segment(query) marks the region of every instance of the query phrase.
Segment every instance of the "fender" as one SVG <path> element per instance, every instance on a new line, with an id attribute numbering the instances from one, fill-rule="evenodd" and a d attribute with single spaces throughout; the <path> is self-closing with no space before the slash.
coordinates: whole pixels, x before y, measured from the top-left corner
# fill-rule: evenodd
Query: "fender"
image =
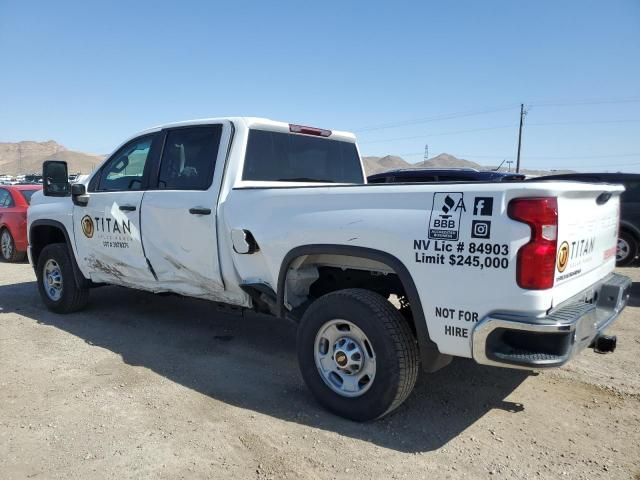
<path id="1" fill-rule="evenodd" d="M 330 244 L 312 244 L 297 247 L 288 252 L 281 264 L 278 279 L 276 306 L 279 317 L 285 318 L 286 314 L 285 301 L 285 285 L 287 273 L 292 262 L 297 258 L 301 256 L 317 254 L 331 254 L 365 258 L 386 264 L 397 274 L 406 292 L 410 305 L 415 325 L 418 343 L 422 364 L 422 370 L 429 372 L 434 372 L 447 365 L 451 362 L 453 357 L 440 353 L 436 344 L 431 340 L 419 295 L 411 275 L 403 263 L 394 256 L 386 252 L 364 247 Z"/>
<path id="2" fill-rule="evenodd" d="M 90 280 L 85 277 L 78 267 L 73 248 L 72 240 L 67 231 L 65 226 L 59 221 L 47 219 L 39 219 L 32 222 L 29 228 L 29 246 L 31 246 L 34 228 L 40 226 L 48 226 L 53 227 L 61 231 L 64 236 L 70 258 L 72 262 L 75 284 L 80 288 L 87 288 L 92 285 Z M 37 261 L 34 261 L 33 267 L 35 272 L 37 266 Z"/>

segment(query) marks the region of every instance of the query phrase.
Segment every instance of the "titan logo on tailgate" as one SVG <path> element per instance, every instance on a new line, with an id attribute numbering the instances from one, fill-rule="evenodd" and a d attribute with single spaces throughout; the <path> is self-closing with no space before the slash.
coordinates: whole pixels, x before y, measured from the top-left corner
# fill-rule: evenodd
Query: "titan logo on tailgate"
<path id="1" fill-rule="evenodd" d="M 595 237 L 590 237 L 572 241 L 563 241 L 558 250 L 556 264 L 557 272 L 563 274 L 556 277 L 556 281 L 563 281 L 578 275 L 582 273 L 582 265 L 591 260 L 595 247 Z M 564 273 L 568 266 L 572 268 L 566 273 Z"/>

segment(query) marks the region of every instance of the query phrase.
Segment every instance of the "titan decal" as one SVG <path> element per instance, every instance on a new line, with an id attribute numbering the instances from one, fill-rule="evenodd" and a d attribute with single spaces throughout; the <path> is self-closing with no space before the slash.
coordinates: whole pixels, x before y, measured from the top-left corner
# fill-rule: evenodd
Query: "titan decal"
<path id="1" fill-rule="evenodd" d="M 561 245 L 558 251 L 557 258 L 557 268 L 560 273 L 564 272 L 568 264 L 569 258 L 569 246 L 568 242 L 564 241 Z"/>
<path id="2" fill-rule="evenodd" d="M 84 234 L 87 238 L 92 238 L 94 233 L 94 226 L 92 218 L 88 215 L 85 215 L 81 220 L 81 227 Z"/>

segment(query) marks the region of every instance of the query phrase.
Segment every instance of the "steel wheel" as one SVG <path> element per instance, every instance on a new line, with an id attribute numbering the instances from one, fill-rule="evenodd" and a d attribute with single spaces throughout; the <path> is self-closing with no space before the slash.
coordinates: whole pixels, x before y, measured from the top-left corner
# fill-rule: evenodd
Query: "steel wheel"
<path id="1" fill-rule="evenodd" d="M 347 320 L 335 319 L 327 322 L 320 328 L 315 340 L 314 358 L 318 370 L 326 384 L 335 392 L 342 396 L 349 397 L 356 397 L 365 393 L 373 383 L 376 371 L 376 360 L 374 351 L 369 340 L 363 331 L 353 323 Z"/>
<path id="2" fill-rule="evenodd" d="M 14 249 L 13 240 L 9 231 L 5 229 L 0 237 L 0 247 L 2 255 L 5 260 L 9 260 L 12 258 Z"/>
<path id="3" fill-rule="evenodd" d="M 63 279 L 61 269 L 59 265 L 55 260 L 49 259 L 45 264 L 43 271 L 42 281 L 45 292 L 52 301 L 58 301 L 62 297 L 63 287 Z"/>
<path id="4" fill-rule="evenodd" d="M 619 237 L 617 241 L 616 260 L 618 262 L 624 261 L 626 259 L 631 255 L 631 247 L 625 238 Z"/>

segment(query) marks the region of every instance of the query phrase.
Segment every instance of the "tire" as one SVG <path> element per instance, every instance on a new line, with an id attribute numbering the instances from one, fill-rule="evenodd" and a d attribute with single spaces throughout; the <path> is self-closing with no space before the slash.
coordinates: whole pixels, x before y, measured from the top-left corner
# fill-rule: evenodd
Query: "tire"
<path id="1" fill-rule="evenodd" d="M 364 289 L 346 289 L 324 295 L 312 303 L 303 316 L 298 329 L 297 342 L 298 361 L 303 379 L 319 403 L 333 413 L 355 421 L 366 421 L 380 418 L 394 410 L 409 396 L 417 380 L 419 367 L 419 354 L 416 340 L 407 322 L 395 307 L 379 294 Z M 346 362 L 351 362 L 362 351 L 364 359 L 358 366 L 344 365 L 344 354 L 350 355 Z M 339 361 L 343 361 L 344 370 L 340 368 Z M 346 386 L 355 387 L 345 392 Z M 332 335 L 336 330 L 338 337 Z M 340 343 L 347 338 L 346 344 Z M 358 381 L 359 375 L 365 375 Z M 370 374 L 371 367 L 374 373 Z"/>
<path id="2" fill-rule="evenodd" d="M 8 228 L 4 228 L 0 230 L 0 256 L 4 262 L 18 262 L 24 260 L 27 252 L 21 252 L 17 251 L 15 246 L 15 242 Z"/>
<path id="3" fill-rule="evenodd" d="M 638 241 L 632 234 L 627 231 L 621 231 L 619 234 L 616 256 L 616 262 L 617 266 L 627 266 L 634 261 L 638 251 Z"/>
<path id="4" fill-rule="evenodd" d="M 58 313 L 69 313 L 81 310 L 87 304 L 89 296 L 89 289 L 79 287 L 75 278 L 73 261 L 69 254 L 67 245 L 63 243 L 46 245 L 39 255 L 36 270 L 38 289 L 43 302 L 49 310 Z M 45 289 L 45 281 L 49 287 Z"/>

